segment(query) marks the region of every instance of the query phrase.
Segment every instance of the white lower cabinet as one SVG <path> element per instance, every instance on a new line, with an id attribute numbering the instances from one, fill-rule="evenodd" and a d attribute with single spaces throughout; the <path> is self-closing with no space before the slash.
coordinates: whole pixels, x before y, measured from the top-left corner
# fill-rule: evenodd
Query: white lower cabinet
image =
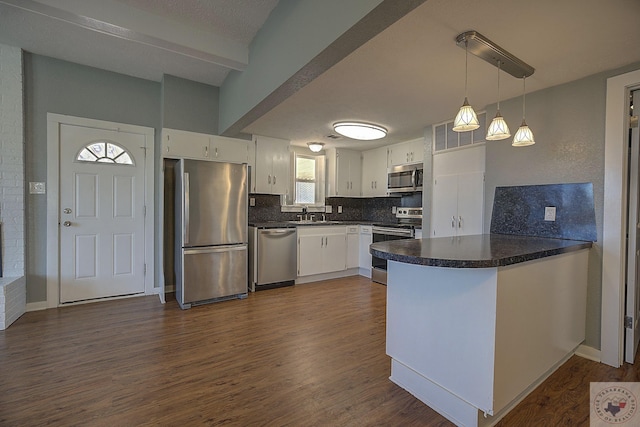
<path id="1" fill-rule="evenodd" d="M 359 267 L 359 225 L 350 225 L 346 226 L 347 240 L 347 246 L 346 269 Z"/>
<path id="2" fill-rule="evenodd" d="M 346 269 L 347 247 L 345 226 L 311 226 L 307 227 L 298 227 L 298 276 L 306 276 L 341 271 Z"/>
<path id="3" fill-rule="evenodd" d="M 372 227 L 369 225 L 360 225 L 359 244 L 359 262 L 360 274 L 361 274 L 367 277 L 371 277 L 371 271 L 372 259 L 371 255 L 369 251 L 369 247 L 372 243 Z"/>

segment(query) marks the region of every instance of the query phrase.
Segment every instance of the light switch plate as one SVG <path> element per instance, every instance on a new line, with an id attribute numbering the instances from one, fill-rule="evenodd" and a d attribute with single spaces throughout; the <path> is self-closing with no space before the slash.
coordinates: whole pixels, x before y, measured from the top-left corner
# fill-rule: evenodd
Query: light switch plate
<path id="1" fill-rule="evenodd" d="M 545 213 L 544 220 L 547 221 L 555 221 L 556 219 L 556 207 L 545 207 Z"/>
<path id="2" fill-rule="evenodd" d="M 46 187 L 45 182 L 30 182 L 29 185 L 29 190 L 30 194 L 45 194 L 46 192 Z"/>

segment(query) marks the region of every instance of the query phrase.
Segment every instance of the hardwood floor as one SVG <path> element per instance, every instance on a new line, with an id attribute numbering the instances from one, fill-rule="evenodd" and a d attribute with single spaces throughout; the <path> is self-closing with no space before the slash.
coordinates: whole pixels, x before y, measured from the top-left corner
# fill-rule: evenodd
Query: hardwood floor
<path id="1" fill-rule="evenodd" d="M 143 297 L 27 313 L 0 335 L 0 426 L 60 425 L 135 426 L 141 425 L 312 426 L 450 426 L 449 422 L 389 380 L 390 362 L 385 353 L 385 318 L 386 288 L 359 276 L 258 292 L 246 298 L 180 310 L 174 299 L 160 305 L 157 297 Z M 549 425 L 589 425 L 589 381 L 639 381 L 638 369 L 631 365 L 615 369 L 574 356 L 502 421 L 500 426 Z"/>

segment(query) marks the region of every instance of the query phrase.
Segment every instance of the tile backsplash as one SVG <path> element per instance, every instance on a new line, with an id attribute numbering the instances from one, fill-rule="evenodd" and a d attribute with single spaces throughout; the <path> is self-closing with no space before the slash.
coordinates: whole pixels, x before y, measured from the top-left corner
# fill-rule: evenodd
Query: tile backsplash
<path id="1" fill-rule="evenodd" d="M 346 197 L 327 197 L 325 203 L 332 207 L 332 212 L 325 215 L 328 220 L 386 222 L 396 222 L 395 216 L 392 212 L 392 207 L 422 207 L 422 193 L 417 193 L 400 197 L 378 197 L 368 198 Z M 276 195 L 253 194 L 249 196 L 255 200 L 255 206 L 249 206 L 249 223 L 261 222 L 295 220 L 298 212 L 281 212 L 280 196 Z M 338 213 L 338 206 L 342 206 L 342 213 Z"/>

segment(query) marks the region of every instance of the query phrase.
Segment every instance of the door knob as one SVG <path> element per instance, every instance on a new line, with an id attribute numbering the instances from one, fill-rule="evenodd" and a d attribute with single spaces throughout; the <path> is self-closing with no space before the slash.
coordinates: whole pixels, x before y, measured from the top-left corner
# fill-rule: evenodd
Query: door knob
<path id="1" fill-rule="evenodd" d="M 69 221 L 64 221 L 63 224 L 65 227 L 69 227 L 71 226 L 71 222 Z"/>

